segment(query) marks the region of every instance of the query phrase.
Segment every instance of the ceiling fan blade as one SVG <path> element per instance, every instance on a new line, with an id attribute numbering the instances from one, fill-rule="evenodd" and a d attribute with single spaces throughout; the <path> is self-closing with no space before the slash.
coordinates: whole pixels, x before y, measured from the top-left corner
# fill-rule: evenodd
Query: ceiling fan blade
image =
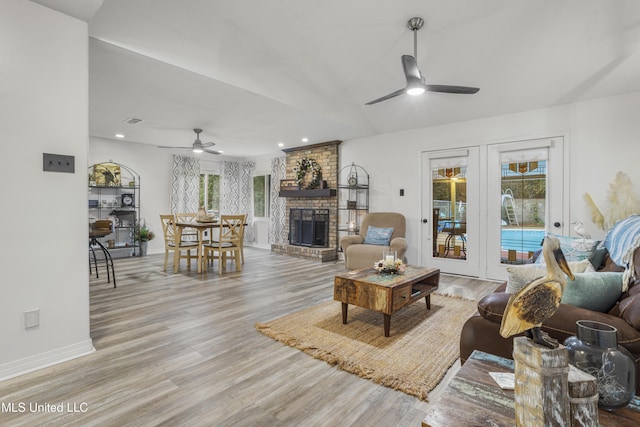
<path id="1" fill-rule="evenodd" d="M 213 150 L 203 149 L 204 152 L 217 155 L 223 154 L 221 152 Z"/>
<path id="2" fill-rule="evenodd" d="M 408 82 L 415 80 L 422 81 L 422 77 L 417 64 L 416 60 L 413 56 L 409 55 L 402 55 L 401 59 L 405 76 Z"/>
<path id="3" fill-rule="evenodd" d="M 201 146 L 203 148 L 211 147 L 215 145 L 215 143 L 213 142 L 209 142 L 205 143 L 202 143 Z"/>
<path id="4" fill-rule="evenodd" d="M 377 99 L 376 99 L 365 104 L 366 105 L 370 105 L 392 98 L 401 95 L 405 93 L 405 88 L 404 88 L 394 92 Z"/>
<path id="5" fill-rule="evenodd" d="M 474 94 L 478 92 L 480 88 L 462 86 L 442 85 L 426 85 L 425 87 L 427 91 L 446 93 L 461 94 Z"/>
<path id="6" fill-rule="evenodd" d="M 159 148 L 176 149 L 186 149 L 190 150 L 193 148 L 191 147 L 187 147 L 167 146 L 156 146 Z"/>

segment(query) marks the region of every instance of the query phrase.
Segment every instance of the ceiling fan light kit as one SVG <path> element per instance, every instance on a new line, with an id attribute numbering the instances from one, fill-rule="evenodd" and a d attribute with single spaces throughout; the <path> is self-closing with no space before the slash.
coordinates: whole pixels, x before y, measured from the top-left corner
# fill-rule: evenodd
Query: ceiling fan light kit
<path id="1" fill-rule="evenodd" d="M 440 85 L 426 85 L 424 76 L 421 73 L 417 65 L 417 32 L 424 24 L 424 20 L 419 17 L 413 17 L 407 23 L 407 27 L 414 33 L 414 55 L 402 55 L 401 60 L 407 84 L 404 89 L 401 89 L 367 103 L 364 105 L 370 105 L 401 95 L 405 93 L 414 96 L 419 95 L 427 91 L 446 93 L 463 94 L 474 94 L 478 92 L 480 88 L 462 86 Z"/>

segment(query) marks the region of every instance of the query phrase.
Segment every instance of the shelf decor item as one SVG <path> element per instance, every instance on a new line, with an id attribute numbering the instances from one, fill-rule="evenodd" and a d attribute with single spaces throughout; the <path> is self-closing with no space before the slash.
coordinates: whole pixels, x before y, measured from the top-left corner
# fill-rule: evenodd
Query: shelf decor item
<path id="1" fill-rule="evenodd" d="M 93 180 L 97 186 L 121 186 L 121 169 L 120 165 L 113 163 L 102 163 L 93 165 Z"/>
<path id="2" fill-rule="evenodd" d="M 357 187 L 358 183 L 358 178 L 357 167 L 354 162 L 352 164 L 349 171 L 349 176 L 347 180 L 347 183 L 349 187 L 353 188 Z"/>
<path id="3" fill-rule="evenodd" d="M 401 260 L 397 258 L 397 251 L 387 250 L 383 251 L 383 255 L 382 259 L 374 263 L 374 268 L 378 273 L 385 274 L 401 274 L 406 270 L 406 266 Z"/>
<path id="4" fill-rule="evenodd" d="M 283 190 L 295 190 L 299 189 L 298 182 L 297 180 L 291 179 L 281 179 L 280 182 L 280 189 Z"/>
<path id="5" fill-rule="evenodd" d="M 635 396 L 635 366 L 633 356 L 623 347 L 617 345 L 617 328 L 604 323 L 584 320 L 576 321 L 578 335 L 567 338 L 564 343 L 569 353 L 569 362 L 577 368 L 595 377 L 599 396 L 598 405 L 604 410 L 613 410 L 627 406 Z"/>

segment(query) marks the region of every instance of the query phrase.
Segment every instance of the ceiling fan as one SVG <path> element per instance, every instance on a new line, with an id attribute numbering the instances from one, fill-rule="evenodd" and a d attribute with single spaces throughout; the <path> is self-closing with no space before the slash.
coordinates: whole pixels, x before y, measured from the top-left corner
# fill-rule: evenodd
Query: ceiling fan
<path id="1" fill-rule="evenodd" d="M 414 37 L 414 56 L 408 55 L 402 55 L 401 59 L 407 84 L 405 88 L 396 91 L 367 103 L 364 105 L 371 105 L 406 93 L 410 95 L 419 95 L 427 91 L 460 94 L 474 94 L 478 92 L 480 88 L 462 86 L 426 84 L 425 79 L 422 75 L 417 65 L 417 31 L 424 25 L 424 20 L 418 17 L 414 17 L 409 20 L 407 24 L 408 28 L 413 31 Z"/>
<path id="2" fill-rule="evenodd" d="M 214 142 L 210 142 L 202 143 L 199 136 L 203 129 L 196 128 L 192 130 L 196 133 L 196 138 L 191 147 L 186 147 L 164 146 L 158 146 L 158 148 L 187 149 L 191 150 L 195 153 L 199 153 L 206 152 L 212 154 L 222 154 L 222 152 L 213 150 L 209 150 L 208 148 L 214 146 L 215 144 Z"/>

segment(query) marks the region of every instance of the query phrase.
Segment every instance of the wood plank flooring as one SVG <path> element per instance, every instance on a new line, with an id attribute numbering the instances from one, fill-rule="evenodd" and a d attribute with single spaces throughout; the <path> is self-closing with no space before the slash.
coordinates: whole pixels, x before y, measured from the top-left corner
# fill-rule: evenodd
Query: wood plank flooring
<path id="1" fill-rule="evenodd" d="M 86 426 L 91 425 L 130 426 L 352 426 L 418 426 L 444 386 L 443 382 L 431 395 L 428 403 L 347 373 L 269 338 L 256 331 L 254 325 L 333 298 L 333 275 L 345 271 L 342 263 L 323 263 L 270 254 L 267 250 L 246 247 L 246 262 L 242 271 L 197 273 L 194 262 L 190 271 L 183 260 L 179 274 L 162 271 L 163 255 L 115 260 L 118 288 L 106 283 L 106 273 L 90 279 L 91 335 L 96 353 L 0 383 L 1 404 L 27 405 L 24 412 L 0 411 L 0 426 Z M 447 275 L 441 275 L 441 291 L 476 299 L 492 291 L 497 283 Z M 31 411 L 28 405 L 64 405 L 64 412 Z"/>

